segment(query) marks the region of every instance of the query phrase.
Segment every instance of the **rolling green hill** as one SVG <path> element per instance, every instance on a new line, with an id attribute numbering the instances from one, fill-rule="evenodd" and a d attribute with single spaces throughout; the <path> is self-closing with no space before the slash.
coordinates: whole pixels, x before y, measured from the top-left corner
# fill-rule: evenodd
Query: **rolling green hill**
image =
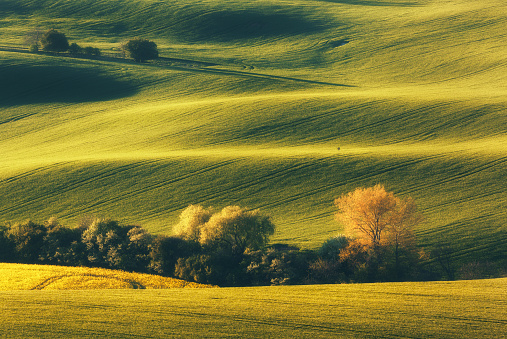
<path id="1" fill-rule="evenodd" d="M 221 338 L 228 337 L 257 338 L 261 337 L 278 338 L 495 338 L 505 338 L 505 323 L 506 279 L 446 282 L 295 286 L 214 289 L 122 290 L 64 291 L 0 291 L 0 336 L 7 338 L 31 337 L 44 338 L 119 338 L 133 337 L 156 338 Z"/>
<path id="2" fill-rule="evenodd" d="M 100 47 L 104 53 L 115 54 L 121 40 L 139 35 L 157 41 L 163 57 L 180 59 L 139 65 L 123 60 L 93 60 L 0 51 L 0 220 L 11 221 L 57 217 L 69 225 L 86 215 L 104 215 L 143 225 L 153 232 L 168 233 L 182 209 L 191 204 L 222 206 L 234 203 L 260 209 L 271 216 L 278 228 L 273 240 L 313 248 L 342 229 L 334 219 L 333 199 L 359 186 L 382 183 L 395 193 L 415 197 L 427 221 L 415 231 L 423 247 L 451 241 L 458 261 L 505 262 L 507 243 L 507 95 L 507 39 L 505 33 L 507 10 L 502 0 L 405 0 L 247 1 L 63 0 L 5 0 L 0 3 L 0 45 L 10 48 L 22 45 L 27 32 L 53 27 L 66 33 L 71 42 Z"/>

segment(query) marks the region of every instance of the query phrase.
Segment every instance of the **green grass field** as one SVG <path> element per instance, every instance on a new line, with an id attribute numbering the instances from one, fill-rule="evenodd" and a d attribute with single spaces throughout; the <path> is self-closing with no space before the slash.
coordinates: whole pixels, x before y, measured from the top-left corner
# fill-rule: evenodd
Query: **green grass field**
<path id="1" fill-rule="evenodd" d="M 3 0 L 0 4 L 0 46 L 21 47 L 27 32 L 54 27 L 66 33 L 71 42 L 100 47 L 104 53 L 114 53 L 122 39 L 138 35 L 157 41 L 162 56 L 190 60 L 186 62 L 164 62 L 139 65 L 128 62 L 77 59 L 0 51 L 0 221 L 19 221 L 29 218 L 41 220 L 55 215 L 70 227 L 85 215 L 102 215 L 142 225 L 155 233 L 170 233 L 180 211 L 190 204 L 222 206 L 237 203 L 271 215 L 278 229 L 272 240 L 313 249 L 342 229 L 334 219 L 333 199 L 357 187 L 383 183 L 390 191 L 415 198 L 427 220 L 415 231 L 422 246 L 429 248 L 440 242 L 451 241 L 457 261 L 505 262 L 507 243 L 507 182 L 505 178 L 507 163 L 507 40 L 505 34 L 507 11 L 503 0 L 356 0 L 227 1 L 83 0 Z M 215 66 L 200 66 L 190 61 L 209 62 Z"/>
<path id="2" fill-rule="evenodd" d="M 56 291 L 0 291 L 0 335 L 4 338 L 34 337 L 41 338 L 123 338 L 132 337 L 155 338 L 225 338 L 230 337 L 253 338 L 440 338 L 505 338 L 507 325 L 506 318 L 506 278 L 489 280 L 443 282 L 297 286 L 209 289 Z"/>

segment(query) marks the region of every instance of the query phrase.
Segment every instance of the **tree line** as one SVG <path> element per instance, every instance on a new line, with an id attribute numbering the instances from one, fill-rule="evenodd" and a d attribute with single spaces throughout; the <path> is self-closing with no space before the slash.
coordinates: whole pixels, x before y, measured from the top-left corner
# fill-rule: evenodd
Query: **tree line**
<path id="1" fill-rule="evenodd" d="M 86 55 L 89 56 L 101 56 L 101 49 L 92 46 L 82 47 L 74 42 L 70 44 L 65 34 L 54 29 L 51 29 L 43 33 L 38 30 L 29 33 L 25 40 L 28 45 L 29 51 L 35 53 L 42 49 L 43 51 L 60 53 L 67 52 L 74 56 Z M 131 58 L 137 62 L 143 62 L 148 60 L 157 59 L 159 53 L 156 43 L 143 38 L 136 37 L 123 42 L 120 47 L 125 57 Z"/>
<path id="2" fill-rule="evenodd" d="M 453 279 L 455 270 L 450 253 L 443 248 L 428 254 L 416 246 L 416 240 L 412 230 L 423 219 L 412 199 L 400 199 L 380 185 L 373 187 L 357 189 L 334 200 L 338 210 L 336 215 L 345 227 L 345 235 L 338 235 L 327 240 L 316 250 L 304 250 L 285 244 L 269 244 L 270 237 L 275 231 L 275 226 L 269 217 L 261 214 L 260 210 L 250 210 L 236 206 L 228 206 L 218 211 L 198 205 L 190 205 L 180 213 L 179 221 L 174 227 L 172 236 L 152 235 L 143 228 L 135 225 L 121 225 L 118 221 L 98 218 L 83 219 L 75 228 L 64 227 L 55 217 L 41 223 L 30 221 L 0 226 L 0 261 L 34 264 L 48 264 L 97 267 L 158 274 L 203 283 L 215 284 L 221 286 L 241 286 L 392 281 Z M 426 264 L 430 255 L 434 255 L 437 267 Z"/>

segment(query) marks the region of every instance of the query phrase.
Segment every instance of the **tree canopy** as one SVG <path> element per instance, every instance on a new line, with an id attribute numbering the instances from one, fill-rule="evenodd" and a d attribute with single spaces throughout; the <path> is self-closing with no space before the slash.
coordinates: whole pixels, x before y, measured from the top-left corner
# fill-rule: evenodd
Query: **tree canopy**
<path id="1" fill-rule="evenodd" d="M 69 48 L 69 44 L 65 34 L 58 31 L 54 29 L 51 29 L 42 35 L 41 44 L 44 51 L 61 52 L 67 51 Z"/>
<path id="2" fill-rule="evenodd" d="M 156 43 L 142 38 L 133 38 L 123 43 L 121 47 L 125 54 L 133 59 L 137 62 L 143 62 L 147 60 L 158 59 L 158 49 Z"/>
<path id="3" fill-rule="evenodd" d="M 387 192 L 382 184 L 367 188 L 359 188 L 336 199 L 335 204 L 339 209 L 337 217 L 344 225 L 347 232 L 357 236 L 365 241 L 375 248 L 390 240 L 397 242 L 404 240 L 408 240 L 411 236 L 410 228 L 422 221 L 422 216 L 418 213 L 414 201 L 410 198 L 402 199 L 395 196 L 393 192 Z"/>
<path id="4" fill-rule="evenodd" d="M 213 214 L 211 208 L 205 209 L 200 206 L 191 205 L 183 211 L 180 217 L 180 221 L 175 227 L 175 233 L 185 239 L 197 241 L 203 245 L 215 246 L 228 249 L 240 254 L 244 252 L 247 248 L 254 250 L 261 248 L 267 244 L 269 240 L 269 236 L 274 233 L 275 227 L 269 217 L 261 215 L 259 210 L 255 210 L 251 211 L 237 206 L 228 206 L 224 208 L 219 212 Z"/>

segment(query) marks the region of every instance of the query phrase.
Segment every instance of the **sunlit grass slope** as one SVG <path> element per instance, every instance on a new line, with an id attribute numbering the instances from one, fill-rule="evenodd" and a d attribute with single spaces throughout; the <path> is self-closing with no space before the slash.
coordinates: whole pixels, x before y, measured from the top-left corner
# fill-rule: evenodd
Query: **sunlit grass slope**
<path id="1" fill-rule="evenodd" d="M 502 279 L 448 282 L 416 283 L 302 286 L 208 289 L 73 291 L 0 291 L 0 336 L 7 338 L 31 337 L 44 338 L 117 338 L 132 337 L 155 338 L 165 337 L 220 338 L 229 337 L 258 338 L 503 338 L 507 327 L 505 306 L 507 301 L 506 278 Z"/>
<path id="2" fill-rule="evenodd" d="M 46 265 L 33 265 L 0 263 L 0 291 L 13 290 L 71 290 L 94 289 L 151 289 L 180 288 L 205 288 L 211 286 L 161 276 L 146 274 L 125 272 L 123 271 L 95 268 L 79 267 L 69 267 Z"/>
<path id="3" fill-rule="evenodd" d="M 0 3 L 0 45 L 22 46 L 24 34 L 37 27 L 61 29 L 73 41 L 112 52 L 124 38 L 140 35 L 157 41 L 162 56 L 209 62 L 216 66 L 196 67 L 184 63 L 138 64 L 0 52 L 0 220 L 44 219 L 54 215 L 71 225 L 84 215 L 103 215 L 142 225 L 154 232 L 169 232 L 182 208 L 192 203 L 220 206 L 237 204 L 260 209 L 272 216 L 278 228 L 273 240 L 314 248 L 342 229 L 333 217 L 333 198 L 360 186 L 382 183 L 399 195 L 413 195 L 427 219 L 416 231 L 424 247 L 451 240 L 458 260 L 503 261 L 507 253 L 507 183 L 505 179 L 507 164 L 507 39 L 505 33 L 507 10 L 503 1 L 430 0 L 254 1 L 187 1 L 111 0 L 105 1 L 7 0 Z"/>

